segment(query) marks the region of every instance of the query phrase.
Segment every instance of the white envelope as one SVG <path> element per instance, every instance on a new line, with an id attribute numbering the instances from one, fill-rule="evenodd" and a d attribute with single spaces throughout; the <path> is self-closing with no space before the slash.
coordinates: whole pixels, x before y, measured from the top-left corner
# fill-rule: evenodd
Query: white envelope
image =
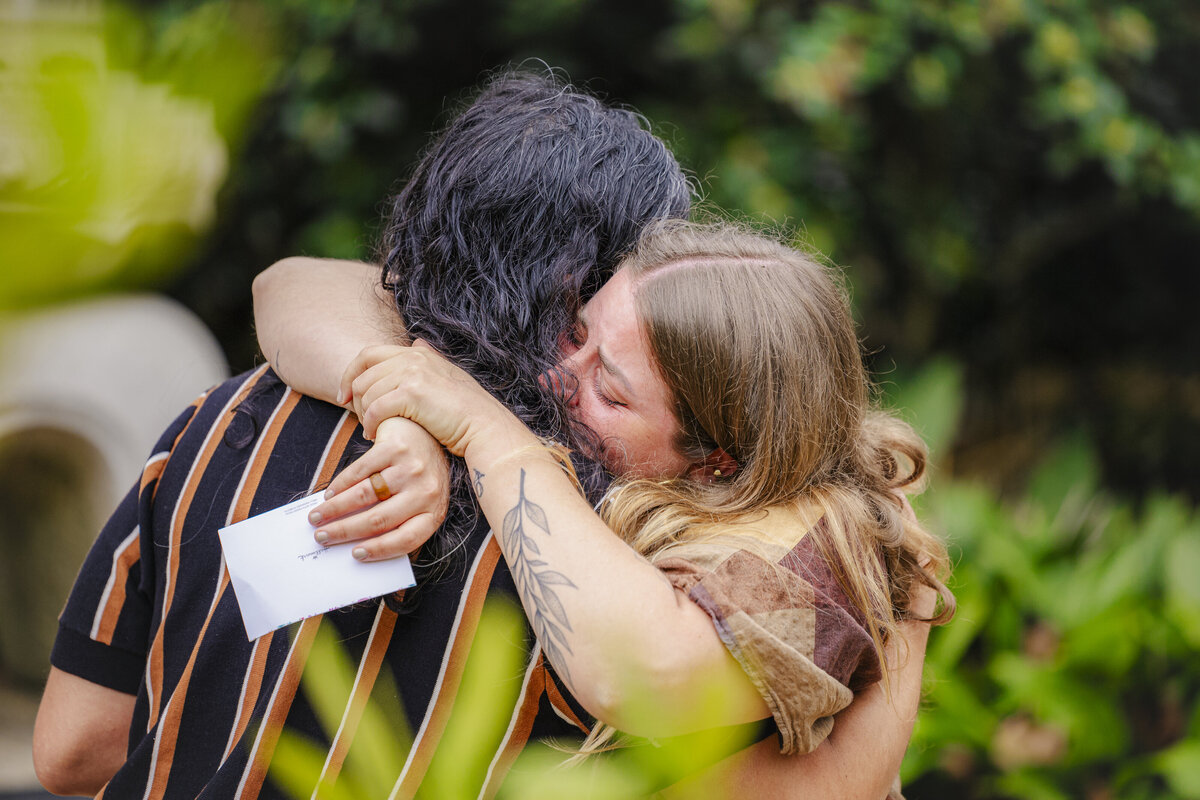
<path id="1" fill-rule="evenodd" d="M 410 562 L 407 556 L 373 562 L 360 562 L 352 557 L 354 542 L 326 547 L 317 544 L 313 538 L 315 529 L 307 520 L 307 512 L 324 500 L 321 494 L 315 494 L 221 529 L 219 534 L 226 564 L 241 611 L 248 638 L 253 640 L 266 633 L 305 618 L 415 585 Z"/>

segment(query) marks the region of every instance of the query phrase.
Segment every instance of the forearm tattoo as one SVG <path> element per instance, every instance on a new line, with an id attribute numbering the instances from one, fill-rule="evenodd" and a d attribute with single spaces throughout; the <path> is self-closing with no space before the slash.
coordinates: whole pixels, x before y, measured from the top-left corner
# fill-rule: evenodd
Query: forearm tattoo
<path id="1" fill-rule="evenodd" d="M 547 536 L 552 535 L 543 508 L 528 499 L 525 494 L 525 469 L 520 470 L 519 494 L 517 504 L 507 512 L 503 520 L 502 537 L 507 546 L 512 574 L 525 605 L 534 631 L 546 655 L 569 686 L 573 684 L 562 652 L 573 654 L 567 638 L 572 629 L 564 607 L 554 587 L 578 588 L 564 573 L 549 568 L 548 562 L 540 559 L 540 549 L 532 534 L 540 529 Z"/>
<path id="2" fill-rule="evenodd" d="M 483 493 L 483 478 L 485 477 L 485 473 L 478 469 L 473 469 L 473 488 L 477 497 L 481 497 Z"/>

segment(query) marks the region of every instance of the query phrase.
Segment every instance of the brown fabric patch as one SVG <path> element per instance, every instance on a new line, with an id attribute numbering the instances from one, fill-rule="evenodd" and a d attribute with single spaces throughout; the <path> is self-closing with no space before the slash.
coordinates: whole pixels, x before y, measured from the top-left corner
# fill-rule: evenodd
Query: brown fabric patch
<path id="1" fill-rule="evenodd" d="M 862 617 L 841 588 L 833 572 L 816 547 L 811 528 L 799 514 L 789 509 L 776 509 L 750 526 L 753 535 L 770 534 L 774 547 L 755 549 L 781 556 L 774 562 L 760 553 L 694 543 L 687 548 L 686 556 L 673 556 L 656 562 L 675 588 L 684 592 L 712 618 L 716 631 L 763 696 L 779 728 L 784 754 L 810 752 L 826 738 L 833 727 L 833 715 L 850 704 L 854 692 L 881 679 L 880 663 Z"/>
<path id="2" fill-rule="evenodd" d="M 817 549 L 814 535 L 800 541 L 783 563 L 789 570 L 794 572 L 813 586 L 816 621 L 814 661 L 820 667 L 856 692 L 880 680 L 882 676 L 882 667 L 862 614 L 842 588 L 829 564 Z"/>

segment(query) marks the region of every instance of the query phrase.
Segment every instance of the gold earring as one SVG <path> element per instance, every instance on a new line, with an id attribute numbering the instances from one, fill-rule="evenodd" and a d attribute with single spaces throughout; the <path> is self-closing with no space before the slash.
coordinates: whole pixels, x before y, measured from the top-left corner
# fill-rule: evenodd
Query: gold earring
<path id="1" fill-rule="evenodd" d="M 718 468 L 713 470 L 713 476 L 718 477 L 722 476 L 722 471 Z"/>

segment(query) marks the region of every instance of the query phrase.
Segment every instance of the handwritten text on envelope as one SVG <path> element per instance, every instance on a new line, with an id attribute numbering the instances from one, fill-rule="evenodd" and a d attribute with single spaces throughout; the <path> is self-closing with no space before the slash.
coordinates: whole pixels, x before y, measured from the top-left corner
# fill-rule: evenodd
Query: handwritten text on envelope
<path id="1" fill-rule="evenodd" d="M 308 512 L 323 500 L 321 494 L 315 494 L 221 529 L 219 534 L 230 576 L 250 640 L 295 621 L 415 585 L 409 558 L 405 556 L 378 562 L 359 562 L 351 556 L 354 542 L 324 548 L 313 540 L 314 529 L 307 519 Z"/>

